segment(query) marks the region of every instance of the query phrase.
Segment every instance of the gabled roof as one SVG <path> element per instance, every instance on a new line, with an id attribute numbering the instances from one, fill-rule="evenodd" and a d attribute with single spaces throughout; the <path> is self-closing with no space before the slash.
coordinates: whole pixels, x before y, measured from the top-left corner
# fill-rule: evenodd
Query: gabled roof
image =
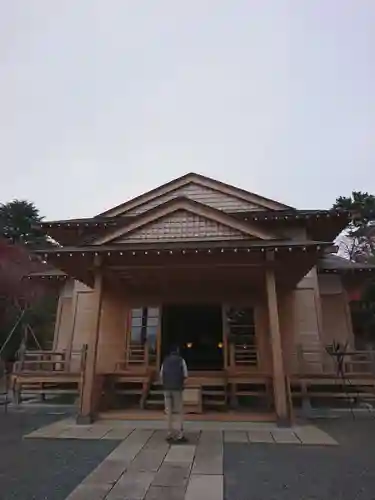
<path id="1" fill-rule="evenodd" d="M 279 210 L 293 209 L 293 208 L 273 200 L 224 183 L 196 173 L 190 173 L 173 180 L 159 187 L 130 200 L 97 215 L 97 217 L 113 217 L 124 214 L 133 209 L 150 201 L 167 194 L 177 189 L 192 183 L 197 184 L 224 194 L 229 195 L 240 200 L 257 205 L 260 209 Z"/>
<path id="2" fill-rule="evenodd" d="M 238 233 L 239 237 L 255 238 L 263 240 L 270 240 L 277 239 L 276 236 L 252 223 L 240 221 L 221 211 L 186 198 L 176 198 L 152 209 L 136 218 L 134 221 L 112 231 L 92 243 L 95 245 L 103 245 L 114 241 L 138 230 L 170 215 L 180 211 L 184 211 L 207 220 L 212 221 L 222 226 L 225 226 Z"/>

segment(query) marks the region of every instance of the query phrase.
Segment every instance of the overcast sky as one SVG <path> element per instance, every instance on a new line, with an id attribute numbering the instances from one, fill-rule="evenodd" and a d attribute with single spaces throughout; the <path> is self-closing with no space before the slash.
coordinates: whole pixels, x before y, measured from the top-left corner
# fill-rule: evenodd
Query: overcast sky
<path id="1" fill-rule="evenodd" d="M 33 201 L 47 219 L 91 216 L 190 171 L 201 173 L 300 208 L 328 208 L 338 195 L 349 195 L 353 189 L 375 192 L 375 0 L 5 0 L 0 0 L 0 203 L 21 197 Z"/>

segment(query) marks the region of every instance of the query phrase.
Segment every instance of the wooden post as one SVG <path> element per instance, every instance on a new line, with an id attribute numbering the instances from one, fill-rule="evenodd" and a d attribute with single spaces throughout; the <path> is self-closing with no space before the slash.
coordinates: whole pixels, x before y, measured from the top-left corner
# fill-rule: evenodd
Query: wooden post
<path id="1" fill-rule="evenodd" d="M 222 305 L 222 331 L 223 339 L 222 337 L 223 345 L 222 351 L 223 355 L 223 362 L 224 370 L 228 370 L 228 324 L 226 314 L 226 309 L 225 305 Z"/>
<path id="2" fill-rule="evenodd" d="M 69 340 L 67 348 L 67 357 L 66 370 L 71 372 L 72 366 L 72 355 L 73 347 L 74 335 L 76 320 L 77 311 L 78 297 L 78 292 L 74 285 L 71 306 L 71 320 Z"/>
<path id="3" fill-rule="evenodd" d="M 235 347 L 233 343 L 230 343 L 229 347 L 230 357 L 230 366 L 232 369 L 236 367 L 235 352 Z"/>
<path id="4" fill-rule="evenodd" d="M 77 424 L 87 424 L 92 423 L 95 417 L 95 403 L 96 399 L 94 394 L 96 386 L 96 366 L 98 345 L 102 304 L 102 295 L 103 281 L 102 270 L 99 266 L 100 262 L 96 261 L 95 282 L 93 296 L 93 312 L 92 317 L 93 321 L 88 344 L 85 364 L 84 369 L 83 385 L 81 394 L 80 411 L 77 420 Z"/>
<path id="5" fill-rule="evenodd" d="M 160 371 L 162 362 L 162 351 L 161 353 L 162 347 L 162 321 L 163 307 L 160 303 L 159 306 L 159 315 L 158 326 L 156 342 L 156 367 L 157 373 Z"/>
<path id="6" fill-rule="evenodd" d="M 274 397 L 275 409 L 278 422 L 281 425 L 289 425 L 289 416 L 287 400 L 286 382 L 285 377 L 282 348 L 278 309 L 275 275 L 273 267 L 266 267 L 266 285 L 271 343 L 273 370 L 273 377 Z M 274 253 L 267 254 L 267 260 L 270 264 L 274 259 Z"/>

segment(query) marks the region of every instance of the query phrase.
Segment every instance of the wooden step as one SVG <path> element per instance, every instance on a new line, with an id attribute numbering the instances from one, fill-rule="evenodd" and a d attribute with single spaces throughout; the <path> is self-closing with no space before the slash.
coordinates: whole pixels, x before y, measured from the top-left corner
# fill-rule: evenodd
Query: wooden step
<path id="1" fill-rule="evenodd" d="M 216 390 L 218 391 L 212 390 L 207 390 L 203 389 L 202 392 L 203 396 L 224 396 L 226 395 L 226 391 L 224 390 Z"/>
<path id="2" fill-rule="evenodd" d="M 208 401 L 204 401 L 203 405 L 208 407 L 211 406 L 226 406 L 226 401 L 222 400 L 210 400 Z"/>
<path id="3" fill-rule="evenodd" d="M 127 395 L 138 395 L 142 394 L 142 388 L 138 388 L 140 389 L 116 389 L 116 394 Z"/>

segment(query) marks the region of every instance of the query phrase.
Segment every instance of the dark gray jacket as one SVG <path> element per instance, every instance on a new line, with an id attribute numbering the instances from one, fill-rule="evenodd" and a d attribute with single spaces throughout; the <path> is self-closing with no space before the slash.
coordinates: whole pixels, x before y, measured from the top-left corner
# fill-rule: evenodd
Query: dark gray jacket
<path id="1" fill-rule="evenodd" d="M 184 387 L 184 380 L 188 375 L 187 368 L 186 364 L 184 360 L 180 355 L 176 354 L 171 354 L 165 358 L 161 370 L 160 375 L 164 390 L 169 391 L 182 391 Z"/>

